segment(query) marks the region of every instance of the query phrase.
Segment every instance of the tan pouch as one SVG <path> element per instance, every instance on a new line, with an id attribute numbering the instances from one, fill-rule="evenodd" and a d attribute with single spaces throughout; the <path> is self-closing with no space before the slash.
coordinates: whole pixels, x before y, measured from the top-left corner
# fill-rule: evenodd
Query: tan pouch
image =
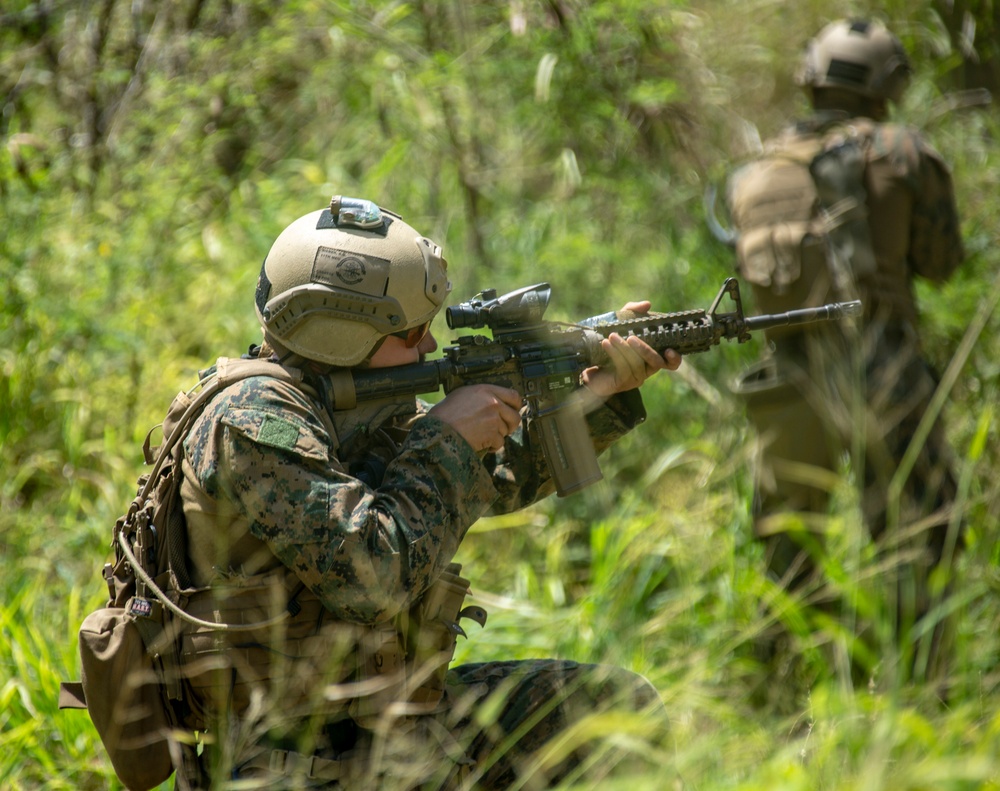
<path id="1" fill-rule="evenodd" d="M 740 274 L 751 284 L 772 289 L 778 294 L 787 293 L 804 273 L 811 278 L 819 271 L 825 270 L 825 252 L 822 239 L 817 233 L 816 222 L 809 220 L 801 220 L 754 228 L 740 235 L 737 245 L 738 262 Z"/>
<path id="2" fill-rule="evenodd" d="M 356 695 L 349 704 L 348 711 L 353 720 L 364 728 L 375 729 L 378 720 L 387 714 L 391 720 L 397 718 L 389 709 L 393 706 L 398 706 L 405 701 L 406 672 L 395 621 L 376 625 L 368 630 L 359 642 L 357 653 L 357 672 Z M 411 712 L 399 710 L 398 716 Z"/>
<path id="3" fill-rule="evenodd" d="M 461 564 L 451 563 L 411 608 L 389 623 L 374 626 L 359 645 L 358 679 L 360 690 L 366 692 L 352 701 L 349 710 L 353 719 L 363 727 L 372 728 L 375 721 L 389 713 L 390 717 L 429 714 L 441 710 L 448 666 L 454 655 L 458 635 L 465 634 L 458 621 L 469 617 L 484 626 L 487 612 L 479 606 L 461 607 L 470 591 L 470 581 L 460 576 Z"/>
<path id="4" fill-rule="evenodd" d="M 146 791 L 165 781 L 174 771 L 168 742 L 170 729 L 166 704 L 152 658 L 147 654 L 141 635 L 124 608 L 102 608 L 87 616 L 78 632 L 81 658 L 82 684 L 89 714 L 110 757 L 117 776 L 130 791 Z"/>
<path id="5" fill-rule="evenodd" d="M 475 606 L 461 608 L 470 591 L 470 581 L 460 576 L 461 564 L 451 563 L 446 570 L 429 588 L 411 613 L 407 655 L 412 680 L 411 701 L 420 705 L 430 707 L 437 706 L 442 700 L 448 666 L 454 656 L 458 636 L 466 634 L 458 622 L 467 616 L 484 627 L 487 615 L 483 608 Z"/>

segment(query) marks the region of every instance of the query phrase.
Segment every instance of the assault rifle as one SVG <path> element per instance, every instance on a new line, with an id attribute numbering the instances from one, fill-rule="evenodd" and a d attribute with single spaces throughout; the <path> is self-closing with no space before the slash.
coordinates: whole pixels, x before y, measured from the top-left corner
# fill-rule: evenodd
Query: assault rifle
<path id="1" fill-rule="evenodd" d="M 608 362 L 600 342 L 613 333 L 637 336 L 661 353 L 672 348 L 683 356 L 706 351 L 723 339 L 747 342 L 753 332 L 780 326 L 839 319 L 860 314 L 861 301 L 835 303 L 776 314 L 745 317 L 737 280 L 728 277 L 709 309 L 622 317 L 612 312 L 571 324 L 542 320 L 552 293 L 548 283 L 525 287 L 499 297 L 494 289 L 485 290 L 471 300 L 445 309 L 448 328 L 490 329 L 493 338 L 478 333 L 461 337 L 443 350 L 442 358 L 409 365 L 375 369 L 354 369 L 333 380 L 333 398 L 336 409 L 352 409 L 357 403 L 435 392 L 442 388 L 446 394 L 461 386 L 486 383 L 512 388 L 523 395 L 528 428 L 536 431 L 559 496 L 565 496 L 600 480 L 602 475 L 584 418 L 581 399 L 573 396 L 581 387 L 580 375 L 586 368 Z M 721 302 L 728 294 L 735 308 L 724 313 Z"/>

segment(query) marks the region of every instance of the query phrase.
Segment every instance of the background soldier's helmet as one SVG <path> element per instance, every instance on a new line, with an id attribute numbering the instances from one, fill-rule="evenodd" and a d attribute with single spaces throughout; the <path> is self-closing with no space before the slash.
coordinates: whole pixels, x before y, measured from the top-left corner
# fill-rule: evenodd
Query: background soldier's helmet
<path id="1" fill-rule="evenodd" d="M 878 21 L 840 20 L 827 25 L 807 45 L 796 79 L 797 84 L 803 87 L 846 89 L 870 98 L 886 99 L 897 104 L 907 86 L 911 70 L 907 56 L 899 39 Z"/>
<path id="2" fill-rule="evenodd" d="M 292 223 L 277 237 L 263 263 L 256 291 L 256 311 L 267 341 L 312 360 L 339 366 L 354 366 L 366 359 L 385 336 L 429 323 L 442 306 L 451 288 L 440 246 L 420 234 L 394 214 L 366 200 L 334 196 L 330 208 L 310 213 Z"/>

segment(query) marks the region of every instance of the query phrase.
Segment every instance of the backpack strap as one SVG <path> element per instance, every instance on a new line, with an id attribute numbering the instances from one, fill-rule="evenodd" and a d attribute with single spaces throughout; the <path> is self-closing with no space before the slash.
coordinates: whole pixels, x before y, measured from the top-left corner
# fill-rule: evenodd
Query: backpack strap
<path id="1" fill-rule="evenodd" d="M 171 428 L 162 445 L 157 448 L 152 470 L 139 494 L 139 499 L 148 497 L 163 466 L 174 448 L 185 436 L 193 423 L 208 402 L 221 390 L 238 381 L 257 376 L 265 376 L 277 379 L 299 387 L 303 387 L 303 373 L 297 369 L 289 369 L 267 360 L 219 358 L 214 372 L 203 378 L 188 395 L 198 389 L 198 394 L 190 403 L 178 421 Z M 149 448 L 149 434 L 143 446 Z"/>
<path id="2" fill-rule="evenodd" d="M 167 460 L 175 456 L 175 451 L 209 401 L 223 389 L 238 381 L 257 376 L 268 376 L 304 389 L 303 373 L 297 369 L 290 369 L 266 360 L 219 358 L 214 372 L 200 380 L 196 388 L 200 391 L 190 402 L 157 450 L 153 468 L 147 476 L 117 536 L 117 543 L 132 565 L 134 573 L 146 591 L 175 616 L 191 624 L 220 631 L 249 631 L 268 627 L 287 619 L 291 615 L 288 610 L 266 620 L 249 624 L 231 624 L 208 621 L 194 617 L 175 604 L 154 579 L 139 558 L 143 553 L 143 543 L 152 541 L 153 537 L 140 528 L 136 531 L 138 554 L 132 548 L 126 528 L 144 506 L 158 482 Z M 168 548 L 171 575 L 181 575 L 187 579 L 183 554 L 183 519 L 168 519 L 163 540 Z M 140 627 L 148 649 L 159 652 L 162 648 L 151 630 Z M 143 447 L 148 447 L 149 435 Z"/>
<path id="3" fill-rule="evenodd" d="M 871 126 L 846 124 L 836 126 L 824 132 L 822 149 L 808 166 L 814 181 L 825 226 L 825 237 L 828 250 L 827 257 L 839 299 L 857 299 L 857 281 L 872 276 L 877 268 L 868 215 L 867 192 L 865 185 L 868 151 L 871 144 Z"/>

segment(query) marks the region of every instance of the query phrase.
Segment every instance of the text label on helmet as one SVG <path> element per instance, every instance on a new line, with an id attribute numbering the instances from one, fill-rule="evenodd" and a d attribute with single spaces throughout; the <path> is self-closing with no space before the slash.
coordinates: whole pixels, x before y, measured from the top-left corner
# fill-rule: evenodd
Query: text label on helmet
<path id="1" fill-rule="evenodd" d="M 317 251 L 310 281 L 336 287 L 348 287 L 352 290 L 371 295 L 378 296 L 385 295 L 391 262 L 383 258 L 322 246 Z"/>

